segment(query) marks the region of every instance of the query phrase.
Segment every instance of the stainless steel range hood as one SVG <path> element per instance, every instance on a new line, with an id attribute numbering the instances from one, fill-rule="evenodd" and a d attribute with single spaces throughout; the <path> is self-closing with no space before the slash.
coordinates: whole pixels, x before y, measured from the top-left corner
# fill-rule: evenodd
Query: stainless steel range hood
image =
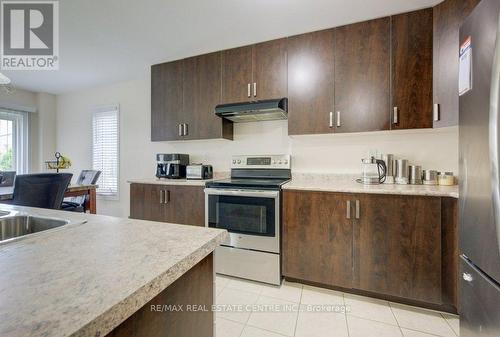
<path id="1" fill-rule="evenodd" d="M 282 120 L 287 119 L 287 98 L 283 98 L 279 99 L 265 100 L 260 101 L 237 103 L 218 105 L 215 109 L 215 114 L 220 117 L 236 122 L 252 122 L 259 121 Z"/>

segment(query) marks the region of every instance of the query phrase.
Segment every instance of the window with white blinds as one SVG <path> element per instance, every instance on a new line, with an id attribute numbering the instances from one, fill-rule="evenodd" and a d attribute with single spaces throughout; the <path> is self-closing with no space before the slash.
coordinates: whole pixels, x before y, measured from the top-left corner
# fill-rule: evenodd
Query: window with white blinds
<path id="1" fill-rule="evenodd" d="M 98 195 L 118 199 L 119 173 L 119 108 L 117 104 L 116 105 L 99 107 L 94 109 L 93 118 L 93 169 L 101 171 L 100 177 L 97 183 L 99 187 L 96 191 Z"/>

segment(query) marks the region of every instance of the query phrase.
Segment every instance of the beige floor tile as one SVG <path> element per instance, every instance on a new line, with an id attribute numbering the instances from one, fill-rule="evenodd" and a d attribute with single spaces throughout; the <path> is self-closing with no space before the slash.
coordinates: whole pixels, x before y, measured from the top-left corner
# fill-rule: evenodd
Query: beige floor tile
<path id="1" fill-rule="evenodd" d="M 264 285 L 262 289 L 261 295 L 275 298 L 296 303 L 300 303 L 300 300 L 302 292 L 302 285 L 298 283 L 295 283 L 284 281 L 282 285 L 280 286 Z"/>
<path id="2" fill-rule="evenodd" d="M 325 337 L 329 336 L 336 337 L 348 337 L 348 332 L 346 320 L 346 316 L 342 314 L 323 312 L 300 312 L 298 316 L 296 331 L 295 337 Z"/>
<path id="3" fill-rule="evenodd" d="M 316 287 L 308 286 L 305 285 L 303 286 L 301 302 L 303 304 L 330 305 L 344 305 L 343 293 L 337 291 Z"/>
<path id="4" fill-rule="evenodd" d="M 241 334 L 244 328 L 244 324 L 239 323 L 224 319 L 224 318 L 219 317 L 216 321 L 216 336 L 214 337 L 240 337 Z"/>
<path id="5" fill-rule="evenodd" d="M 436 335 L 433 335 L 418 331 L 402 328 L 403 336 L 406 337 L 436 337 Z"/>
<path id="6" fill-rule="evenodd" d="M 379 322 L 364 319 L 356 317 L 351 315 L 347 315 L 348 328 L 350 337 L 402 337 L 402 333 L 399 327 Z"/>
<path id="7" fill-rule="evenodd" d="M 216 284 L 220 285 L 220 286 L 224 287 L 228 284 L 231 279 L 231 278 L 221 275 L 217 274 L 216 277 Z"/>
<path id="8" fill-rule="evenodd" d="M 227 319 L 235 321 L 242 323 L 246 323 L 246 322 L 250 316 L 251 311 L 246 306 L 254 304 L 258 299 L 259 295 L 252 293 L 239 290 L 233 289 L 227 287 L 222 290 L 220 294 L 216 299 L 217 309 L 222 311 L 216 312 L 217 318 L 221 317 Z M 222 306 L 230 306 L 230 307 L 223 308 Z"/>
<path id="9" fill-rule="evenodd" d="M 459 330 L 460 332 L 459 323 L 459 317 L 460 316 L 443 313 L 442 315 L 451 327 L 457 336 L 459 336 L 460 335 Z"/>
<path id="10" fill-rule="evenodd" d="M 278 334 L 268 331 L 253 327 L 249 326 L 246 326 L 243 331 L 241 337 L 283 337 L 283 335 Z"/>
<path id="11" fill-rule="evenodd" d="M 247 323 L 248 325 L 287 336 L 293 336 L 297 319 L 298 311 L 298 304 L 293 302 L 285 301 L 274 298 L 264 296 L 260 296 L 256 304 L 260 306 L 259 308 L 267 309 L 272 308 L 272 311 L 265 310 L 252 312 Z"/>
<path id="12" fill-rule="evenodd" d="M 399 304 L 390 303 L 392 309 L 398 322 L 401 327 L 437 335 L 447 337 L 454 337 L 456 336 L 452 329 L 441 315 L 437 312 Z"/>
<path id="13" fill-rule="evenodd" d="M 256 282 L 248 280 L 241 279 L 235 278 L 231 278 L 225 287 L 244 291 L 251 292 L 256 294 L 260 294 L 264 286 L 263 283 Z"/>
<path id="14" fill-rule="evenodd" d="M 372 320 L 381 322 L 393 325 L 397 325 L 397 322 L 391 310 L 388 302 L 381 300 L 363 296 L 359 296 L 350 294 L 344 294 L 344 299 L 347 309 L 347 313 L 351 315 Z"/>

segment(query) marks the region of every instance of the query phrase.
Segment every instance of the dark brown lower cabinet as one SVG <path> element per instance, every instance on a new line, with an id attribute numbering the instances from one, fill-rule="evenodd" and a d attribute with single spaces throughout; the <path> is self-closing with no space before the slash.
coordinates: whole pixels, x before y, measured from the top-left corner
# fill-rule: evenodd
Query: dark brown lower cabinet
<path id="1" fill-rule="evenodd" d="M 204 226 L 204 195 L 203 186 L 164 185 L 150 184 L 141 184 L 133 183 L 130 187 L 130 218 L 190 225 Z"/>
<path id="2" fill-rule="evenodd" d="M 292 278 L 318 283 L 350 288 L 352 284 L 351 270 L 352 266 L 352 225 L 350 220 L 346 219 L 349 195 L 315 192 L 288 191 L 284 193 L 284 208 L 283 212 L 284 220 L 282 253 L 283 257 L 283 274 Z"/>
<path id="3" fill-rule="evenodd" d="M 441 304 L 441 199 L 415 196 L 375 195 L 356 195 L 359 202 L 359 217 L 354 220 L 354 249 L 353 288 L 394 296 L 438 304 Z"/>
<path id="4" fill-rule="evenodd" d="M 155 297 L 117 327 L 105 336 L 108 337 L 214 337 L 214 314 L 211 308 L 214 303 L 214 289 L 213 254 L 210 254 Z M 165 308 L 177 308 L 177 310 L 165 310 Z M 188 310 L 189 306 L 198 310 Z"/>
<path id="5" fill-rule="evenodd" d="M 457 269 L 458 259 L 457 214 L 456 199 L 448 198 L 398 195 L 358 194 L 287 190 L 283 194 L 283 247 L 282 251 L 283 275 L 287 278 L 392 300 L 455 312 L 457 308 Z"/>

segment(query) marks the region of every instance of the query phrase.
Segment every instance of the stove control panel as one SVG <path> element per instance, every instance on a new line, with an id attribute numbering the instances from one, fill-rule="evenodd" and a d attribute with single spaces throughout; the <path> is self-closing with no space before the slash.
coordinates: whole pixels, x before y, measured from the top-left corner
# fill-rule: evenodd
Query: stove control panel
<path id="1" fill-rule="evenodd" d="M 232 157 L 231 168 L 236 168 L 259 169 L 261 168 L 266 169 L 291 169 L 291 159 L 290 155 L 261 155 L 249 156 L 239 155 Z"/>

